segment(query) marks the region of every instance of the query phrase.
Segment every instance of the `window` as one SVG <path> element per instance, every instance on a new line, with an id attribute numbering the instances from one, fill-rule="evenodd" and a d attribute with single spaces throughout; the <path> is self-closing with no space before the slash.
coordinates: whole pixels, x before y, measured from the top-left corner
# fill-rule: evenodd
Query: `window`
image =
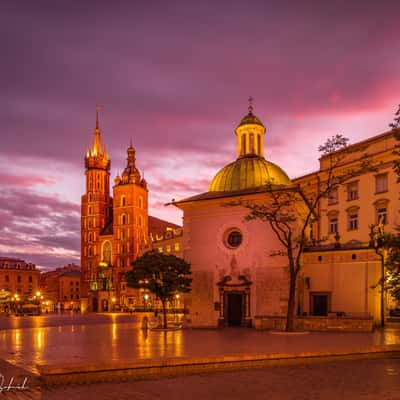
<path id="1" fill-rule="evenodd" d="M 358 182 L 350 182 L 352 183 L 347 184 L 347 200 L 349 200 L 349 201 L 358 199 Z"/>
<path id="2" fill-rule="evenodd" d="M 139 208 L 141 208 L 142 210 L 143 206 L 143 198 L 140 196 L 138 200 L 138 204 Z"/>
<path id="3" fill-rule="evenodd" d="M 242 141 L 241 148 L 241 153 L 242 155 L 246 153 L 246 135 L 242 135 L 241 140 Z"/>
<path id="4" fill-rule="evenodd" d="M 328 293 L 311 293 L 310 296 L 310 309 L 311 315 L 316 316 L 327 316 L 329 311 L 330 301 L 330 294 Z"/>
<path id="5" fill-rule="evenodd" d="M 249 151 L 250 153 L 254 153 L 254 135 L 255 134 L 251 133 L 249 139 Z"/>
<path id="6" fill-rule="evenodd" d="M 92 208 L 90 205 L 88 208 L 88 215 L 92 215 Z"/>
<path id="7" fill-rule="evenodd" d="M 111 264 L 111 260 L 112 252 L 111 244 L 109 241 L 105 241 L 103 244 L 103 252 L 102 256 L 103 262 L 104 262 L 110 265 Z"/>
<path id="8" fill-rule="evenodd" d="M 163 252 L 163 247 L 158 247 L 158 252 L 161 253 Z"/>
<path id="9" fill-rule="evenodd" d="M 21 276 L 18 276 L 17 278 L 17 282 L 20 283 L 21 281 Z"/>
<path id="10" fill-rule="evenodd" d="M 143 222 L 142 216 L 140 214 L 138 220 L 138 225 L 141 226 L 142 226 Z"/>
<path id="11" fill-rule="evenodd" d="M 124 225 L 127 223 L 127 218 L 126 214 L 123 214 L 121 217 L 121 224 Z"/>
<path id="12" fill-rule="evenodd" d="M 174 249 L 175 251 L 179 251 L 180 249 L 180 244 L 179 243 L 175 243 L 174 245 Z"/>
<path id="13" fill-rule="evenodd" d="M 5 281 L 8 282 L 9 282 L 9 277 L 7 274 L 5 277 Z"/>
<path id="14" fill-rule="evenodd" d="M 261 139 L 260 135 L 257 135 L 257 154 L 260 155 L 261 155 Z"/>
<path id="15" fill-rule="evenodd" d="M 358 228 L 358 213 L 349 213 L 348 216 L 348 230 L 357 230 Z"/>
<path id="16" fill-rule="evenodd" d="M 376 209 L 376 219 L 378 224 L 387 224 L 387 207 L 380 207 Z"/>
<path id="17" fill-rule="evenodd" d="M 384 174 L 379 174 L 375 176 L 375 192 L 378 193 L 386 192 L 388 189 L 388 174 L 386 173 L 382 173 Z"/>
<path id="18" fill-rule="evenodd" d="M 29 283 L 32 283 L 33 281 L 33 280 L 32 276 L 29 276 Z"/>
<path id="19" fill-rule="evenodd" d="M 232 230 L 228 232 L 226 236 L 226 243 L 227 247 L 232 248 L 236 248 L 240 246 L 242 242 L 243 238 L 242 234 L 240 231 L 236 230 Z"/>
<path id="20" fill-rule="evenodd" d="M 168 245 L 166 247 L 166 252 L 169 253 L 171 252 L 171 247 L 172 246 Z"/>
<path id="21" fill-rule="evenodd" d="M 337 204 L 338 202 L 338 188 L 335 188 L 331 190 L 328 195 L 328 205 Z"/>
<path id="22" fill-rule="evenodd" d="M 127 197 L 123 196 L 121 198 L 121 207 L 127 206 L 126 205 L 126 198 Z"/>
<path id="23" fill-rule="evenodd" d="M 338 231 L 338 217 L 336 216 L 331 216 L 330 218 L 329 216 L 329 221 L 328 232 L 331 233 L 337 233 Z"/>

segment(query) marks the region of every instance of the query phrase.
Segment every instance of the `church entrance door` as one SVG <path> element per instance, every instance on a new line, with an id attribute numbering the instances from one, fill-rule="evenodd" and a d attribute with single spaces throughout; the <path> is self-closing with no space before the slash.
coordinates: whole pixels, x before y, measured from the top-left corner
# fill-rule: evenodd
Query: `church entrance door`
<path id="1" fill-rule="evenodd" d="M 241 326 L 243 317 L 243 295 L 239 293 L 227 293 L 227 308 L 228 326 Z"/>

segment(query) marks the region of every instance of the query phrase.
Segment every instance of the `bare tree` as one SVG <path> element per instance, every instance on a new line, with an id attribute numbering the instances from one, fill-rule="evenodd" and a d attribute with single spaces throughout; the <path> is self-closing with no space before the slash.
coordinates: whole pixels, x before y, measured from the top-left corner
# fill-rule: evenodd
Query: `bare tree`
<path id="1" fill-rule="evenodd" d="M 355 152 L 362 151 L 364 147 L 356 146 L 348 146 L 348 139 L 340 135 L 335 135 L 327 140 L 323 145 L 319 147 L 319 151 L 327 162 L 318 174 L 320 179 L 320 184 L 316 193 L 311 198 L 306 198 L 301 188 L 297 185 L 282 187 L 270 185 L 267 189 L 266 200 L 262 202 L 239 200 L 228 205 L 241 206 L 249 209 L 249 214 L 244 218 L 248 221 L 259 220 L 267 223 L 285 250 L 277 251 L 271 255 L 287 256 L 289 281 L 287 309 L 285 331 L 294 331 L 295 302 L 297 282 L 302 266 L 302 255 L 306 247 L 311 244 L 310 231 L 311 225 L 320 217 L 317 213 L 321 199 L 326 198 L 337 188 L 364 173 L 376 170 L 367 156 L 351 160 L 350 155 Z"/>

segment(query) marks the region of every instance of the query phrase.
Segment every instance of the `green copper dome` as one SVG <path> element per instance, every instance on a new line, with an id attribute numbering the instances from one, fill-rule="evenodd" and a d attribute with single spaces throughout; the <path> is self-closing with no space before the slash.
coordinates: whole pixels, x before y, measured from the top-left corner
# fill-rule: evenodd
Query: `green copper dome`
<path id="1" fill-rule="evenodd" d="M 229 164 L 220 170 L 215 176 L 211 182 L 208 190 L 209 192 L 232 191 L 236 191 L 254 188 L 270 184 L 273 185 L 290 185 L 291 181 L 285 172 L 279 167 L 273 163 L 266 160 L 263 157 L 251 155 L 238 158 L 236 161 Z"/>

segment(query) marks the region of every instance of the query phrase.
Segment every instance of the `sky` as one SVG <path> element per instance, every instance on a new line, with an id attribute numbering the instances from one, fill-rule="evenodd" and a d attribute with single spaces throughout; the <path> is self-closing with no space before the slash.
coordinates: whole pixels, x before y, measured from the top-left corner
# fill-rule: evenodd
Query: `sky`
<path id="1" fill-rule="evenodd" d="M 19 0 L 1 2 L 0 19 L 0 256 L 19 257 L 45 268 L 56 268 L 72 262 L 79 263 L 80 239 L 80 200 L 85 188 L 83 156 L 93 139 L 96 103 L 101 105 L 100 122 L 103 143 L 107 145 L 111 159 L 111 179 L 125 167 L 127 148 L 131 140 L 136 150 L 137 166 L 148 180 L 151 215 L 182 224 L 182 213 L 172 206 L 166 207 L 167 202 L 203 192 L 219 169 L 236 158 L 235 127 L 247 112 L 248 96 L 254 97 L 254 112 L 266 126 L 265 157 L 279 165 L 293 178 L 318 169 L 318 145 L 334 134 L 341 133 L 352 143 L 386 131 L 400 100 L 400 1 L 235 1 L 151 1 L 107 1 Z"/>

